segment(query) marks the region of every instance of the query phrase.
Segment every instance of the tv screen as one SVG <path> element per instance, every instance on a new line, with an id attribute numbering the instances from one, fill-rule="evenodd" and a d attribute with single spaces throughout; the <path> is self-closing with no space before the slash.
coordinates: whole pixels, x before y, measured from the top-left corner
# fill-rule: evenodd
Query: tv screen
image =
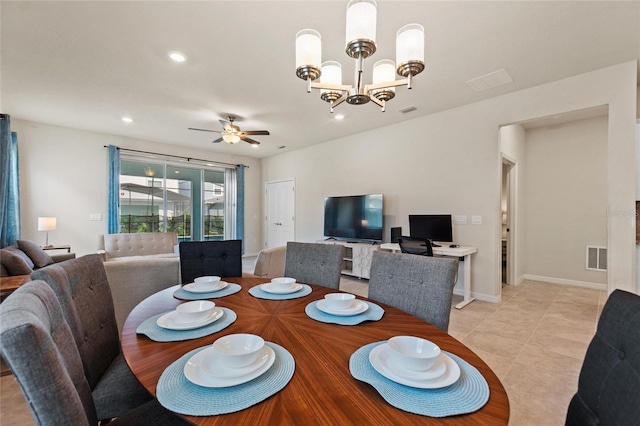
<path id="1" fill-rule="evenodd" d="M 448 242 L 453 242 L 452 231 L 452 215 L 409 215 L 410 237 L 427 238 L 433 241 Z"/>
<path id="2" fill-rule="evenodd" d="M 371 241 L 375 242 L 382 241 L 383 227 L 383 194 L 378 194 L 331 197 L 325 198 L 324 215 L 324 236 L 349 241 Z"/>

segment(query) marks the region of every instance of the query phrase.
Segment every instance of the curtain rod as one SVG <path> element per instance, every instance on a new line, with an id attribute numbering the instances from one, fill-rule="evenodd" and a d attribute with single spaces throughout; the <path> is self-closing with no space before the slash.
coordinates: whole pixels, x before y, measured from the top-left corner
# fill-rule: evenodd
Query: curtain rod
<path id="1" fill-rule="evenodd" d="M 174 158 L 183 159 L 187 160 L 187 162 L 194 161 L 217 164 L 221 165 L 234 166 L 243 166 L 247 168 L 250 167 L 243 164 L 235 164 L 209 160 L 201 159 L 190 157 L 179 156 L 175 155 L 158 153 L 146 151 L 136 150 L 132 149 L 122 148 L 116 146 L 117 150 L 124 151 L 147 154 L 158 156 Z M 108 146 L 104 144 L 103 148 L 108 148 Z"/>

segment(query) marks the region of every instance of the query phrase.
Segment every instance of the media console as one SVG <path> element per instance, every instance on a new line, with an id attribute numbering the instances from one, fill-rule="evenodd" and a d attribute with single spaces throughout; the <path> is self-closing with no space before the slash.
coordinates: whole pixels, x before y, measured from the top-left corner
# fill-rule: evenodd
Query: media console
<path id="1" fill-rule="evenodd" d="M 466 247 L 462 246 L 454 248 L 449 247 L 446 243 L 432 248 L 434 255 L 462 258 L 463 262 L 463 278 L 464 284 L 463 301 L 455 305 L 455 308 L 461 309 L 476 299 L 471 296 L 471 255 L 477 252 L 477 247 Z M 382 250 L 386 250 L 394 252 L 400 252 L 400 246 L 396 243 L 385 243 L 378 246 Z"/>
<path id="2" fill-rule="evenodd" d="M 374 251 L 379 249 L 380 246 L 375 244 L 362 242 L 350 242 L 332 239 L 316 241 L 319 243 L 326 244 L 334 244 L 343 245 L 345 248 L 345 254 L 343 258 L 343 262 L 341 272 L 342 274 L 359 278 L 369 279 L 372 255 Z"/>

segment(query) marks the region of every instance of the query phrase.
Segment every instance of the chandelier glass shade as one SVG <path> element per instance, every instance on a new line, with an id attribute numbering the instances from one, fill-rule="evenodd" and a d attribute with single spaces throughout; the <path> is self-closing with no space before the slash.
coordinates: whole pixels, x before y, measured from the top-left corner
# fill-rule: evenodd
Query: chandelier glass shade
<path id="1" fill-rule="evenodd" d="M 321 99 L 330 104 L 330 113 L 337 106 L 345 101 L 350 104 L 363 104 L 373 101 L 385 111 L 386 102 L 395 96 L 395 87 L 402 86 L 412 87 L 412 77 L 424 71 L 424 28 L 418 24 L 405 25 L 396 33 L 396 62 L 387 59 L 376 62 L 373 69 L 372 84 L 366 86 L 363 81 L 363 69 L 364 59 L 374 54 L 376 50 L 376 21 L 377 9 L 375 0 L 351 0 L 347 5 L 346 24 L 345 52 L 355 60 L 354 85 L 342 85 L 341 63 L 333 61 L 322 62 L 320 32 L 307 28 L 296 33 L 296 75 L 307 82 L 307 92 L 318 88 L 321 92 Z M 395 80 L 396 73 L 405 79 Z"/>
<path id="2" fill-rule="evenodd" d="M 222 135 L 222 139 L 226 142 L 230 144 L 234 144 L 239 142 L 241 140 L 239 135 L 238 134 L 226 133 Z"/>

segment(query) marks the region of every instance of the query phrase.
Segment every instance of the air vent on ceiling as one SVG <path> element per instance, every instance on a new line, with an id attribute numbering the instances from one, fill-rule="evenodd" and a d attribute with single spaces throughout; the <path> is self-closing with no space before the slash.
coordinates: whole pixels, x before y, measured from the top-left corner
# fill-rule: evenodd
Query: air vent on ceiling
<path id="1" fill-rule="evenodd" d="M 417 110 L 417 107 L 413 106 L 408 106 L 410 107 L 406 107 L 398 110 L 402 113 L 407 113 L 412 112 Z"/>
<path id="2" fill-rule="evenodd" d="M 486 90 L 513 82 L 512 78 L 505 69 L 502 69 L 467 81 L 466 81 L 473 89 L 478 92 Z"/>
<path id="3" fill-rule="evenodd" d="M 607 247 L 587 246 L 586 257 L 586 269 L 590 270 L 605 271 L 607 270 Z"/>

